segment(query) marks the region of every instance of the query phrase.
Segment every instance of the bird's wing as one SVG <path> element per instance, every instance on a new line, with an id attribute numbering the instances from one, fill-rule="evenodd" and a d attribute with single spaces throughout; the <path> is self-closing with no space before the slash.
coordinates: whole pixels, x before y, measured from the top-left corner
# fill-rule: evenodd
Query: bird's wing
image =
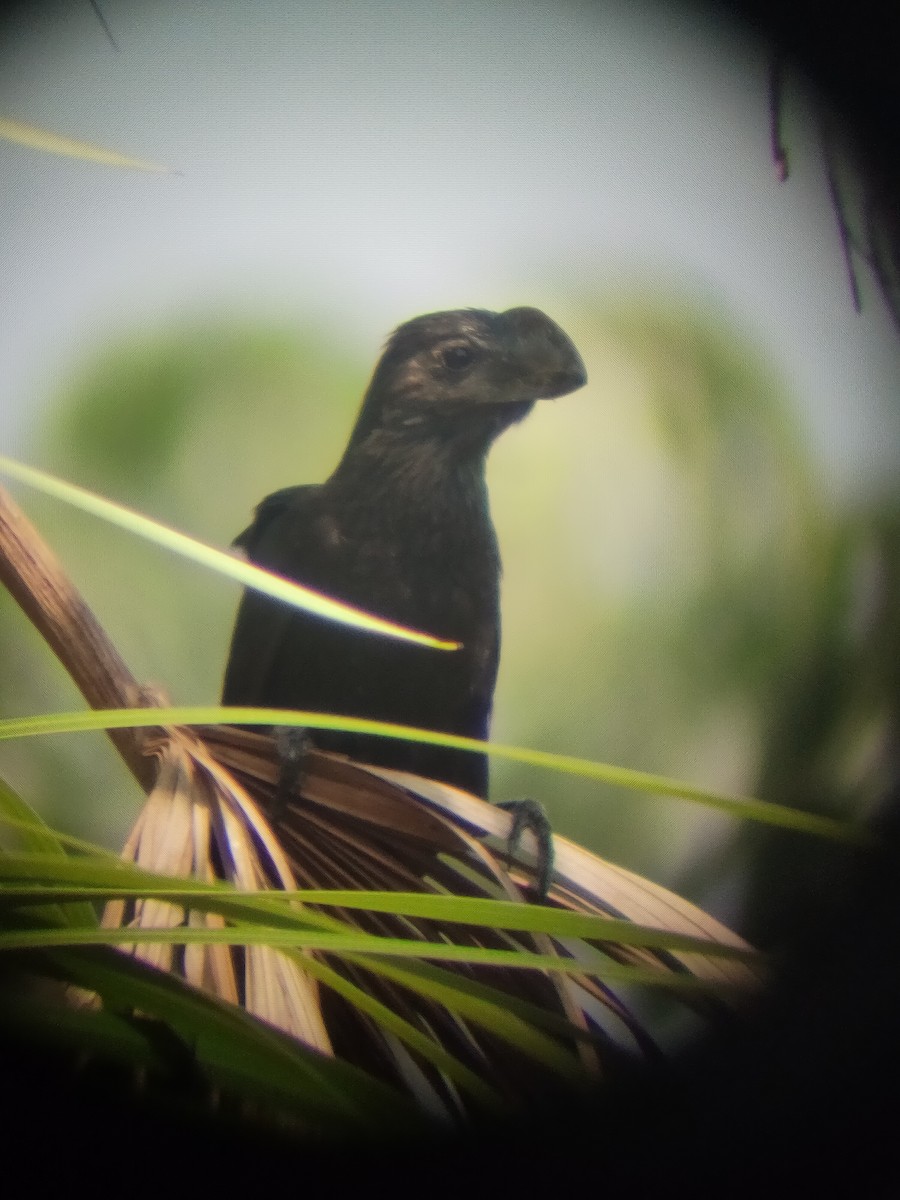
<path id="1" fill-rule="evenodd" d="M 287 511 L 301 492 L 308 491 L 309 487 L 299 486 L 291 486 L 275 492 L 265 497 L 256 507 L 253 522 L 234 540 L 233 545 L 244 549 L 251 558 L 261 539 L 274 520 Z"/>
<path id="2" fill-rule="evenodd" d="M 224 680 L 222 702 L 228 705 L 255 705 L 268 703 L 269 682 L 278 656 L 282 650 L 285 632 L 292 618 L 303 617 L 299 611 L 251 589 L 247 589 L 240 603 Z M 260 566 L 296 580 L 296 561 L 289 570 L 276 550 L 290 547 L 291 539 L 279 534 L 282 523 L 289 520 L 295 527 L 303 527 L 303 509 L 310 507 L 318 488 L 311 486 L 296 486 L 280 490 L 266 497 L 256 508 L 254 522 L 235 539 L 234 544 L 245 550 L 250 560 Z"/>

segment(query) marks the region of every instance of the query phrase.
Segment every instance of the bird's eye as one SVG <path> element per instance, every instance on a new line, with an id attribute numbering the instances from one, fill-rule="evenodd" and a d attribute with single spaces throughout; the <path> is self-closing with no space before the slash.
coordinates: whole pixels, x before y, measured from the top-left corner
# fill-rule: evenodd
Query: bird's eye
<path id="1" fill-rule="evenodd" d="M 440 357 L 443 366 L 452 371 L 460 371 L 471 365 L 475 358 L 475 351 L 471 346 L 462 344 L 448 346 L 442 350 Z"/>

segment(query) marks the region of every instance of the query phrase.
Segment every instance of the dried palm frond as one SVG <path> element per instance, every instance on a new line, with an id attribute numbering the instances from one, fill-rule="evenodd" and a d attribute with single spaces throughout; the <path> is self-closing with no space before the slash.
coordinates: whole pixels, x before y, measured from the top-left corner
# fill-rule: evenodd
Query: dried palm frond
<path id="1" fill-rule="evenodd" d="M 756 987 L 760 978 L 746 962 L 713 953 L 718 945 L 748 951 L 746 943 L 702 911 L 668 891 L 557 836 L 555 877 L 546 901 L 550 907 L 571 912 L 609 916 L 709 942 L 711 955 L 612 941 L 590 943 L 526 931 L 504 930 L 349 908 L 339 911 L 343 921 L 371 934 L 579 958 L 580 949 L 593 961 L 576 975 L 453 964 L 471 980 L 489 985 L 562 1021 L 562 1041 L 577 1057 L 584 1080 L 599 1078 L 615 1046 L 653 1055 L 653 1041 L 597 967 L 597 949 L 610 961 L 656 973 L 660 980 L 686 974 L 725 986 L 724 997 L 732 998 Z M 301 887 L 448 894 L 473 898 L 504 898 L 528 907 L 528 839 L 513 863 L 506 865 L 510 814 L 455 788 L 400 772 L 365 766 L 315 749 L 308 754 L 302 781 L 287 803 L 278 802 L 278 837 Z M 342 962 L 335 968 L 488 1076 L 502 1092 L 504 1071 L 509 1072 L 519 1095 L 524 1082 L 496 1041 L 455 1017 L 361 965 Z M 270 812 L 276 798 L 278 769 L 273 737 L 221 725 L 198 730 L 209 752 Z M 398 1070 L 392 1042 L 369 1016 L 326 1003 L 326 1013 L 341 1015 L 331 1034 L 343 1053 L 367 1064 Z M 698 992 L 688 999 L 709 1013 L 720 1001 Z M 491 1058 L 504 1060 L 503 1071 L 492 1070 Z M 597 1005 L 605 1011 L 605 1020 L 597 1020 Z"/>
<path id="2" fill-rule="evenodd" d="M 623 1056 L 652 1057 L 655 1043 L 619 993 L 622 975 L 665 986 L 709 1015 L 724 1008 L 736 992 L 754 989 L 758 976 L 739 955 L 750 950 L 741 940 L 689 903 L 557 836 L 555 876 L 544 907 L 528 904 L 528 834 L 513 860 L 507 855 L 511 815 L 455 788 L 397 772 L 372 768 L 314 749 L 307 754 L 299 784 L 285 800 L 278 788 L 278 760 L 273 737 L 227 726 L 156 727 L 111 732 L 111 737 L 149 796 L 123 854 L 152 872 L 228 882 L 243 890 L 321 889 L 456 898 L 459 908 L 423 915 L 410 904 L 359 906 L 345 895 L 340 907 L 291 900 L 294 911 L 356 936 L 325 949 L 267 946 L 235 929 L 227 945 L 211 935 L 232 932 L 217 912 L 150 896 L 110 902 L 103 924 L 133 930 L 208 929 L 208 945 L 188 937 L 182 946 L 136 938 L 131 950 L 137 956 L 267 1021 L 321 1053 L 336 1055 L 394 1083 L 444 1114 L 487 1102 L 521 1102 L 545 1094 L 548 1084 L 596 1081 Z M 0 489 L 0 575 L 95 708 L 159 705 L 161 700 L 139 687 L 49 549 Z M 478 918 L 477 901 L 512 901 L 493 926 Z M 564 916 L 615 917 L 598 933 L 565 925 Z M 420 958 L 409 957 L 409 945 L 422 948 Z"/>
<path id="3" fill-rule="evenodd" d="M 191 876 L 207 882 L 223 878 L 246 891 L 274 888 L 294 890 L 297 885 L 285 855 L 248 793 L 207 754 L 201 742 L 187 729 L 166 729 L 146 741 L 146 752 L 159 760 L 157 780 L 122 851 L 122 857 L 148 870 L 178 877 Z M 253 1013 L 318 1050 L 331 1053 L 330 1042 L 322 1020 L 316 984 L 296 963 L 267 946 L 232 947 L 219 944 L 141 944 L 130 948 L 134 955 L 150 964 L 183 976 L 189 982 Z M 104 927 L 169 928 L 180 926 L 223 928 L 225 923 L 217 913 L 188 911 L 165 901 L 151 898 L 113 901 L 105 907 Z"/>

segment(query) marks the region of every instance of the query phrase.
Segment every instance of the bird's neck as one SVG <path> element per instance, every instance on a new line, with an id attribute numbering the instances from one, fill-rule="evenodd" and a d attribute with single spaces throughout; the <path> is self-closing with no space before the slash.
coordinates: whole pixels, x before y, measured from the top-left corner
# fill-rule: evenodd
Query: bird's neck
<path id="1" fill-rule="evenodd" d="M 381 429 L 373 432 L 362 442 L 350 446 L 329 481 L 329 487 L 340 493 L 346 491 L 365 498 L 366 503 L 386 505 L 396 514 L 405 510 L 412 520 L 425 519 L 428 513 L 452 514 L 459 520 L 488 519 L 488 506 L 485 467 L 489 444 L 468 449 L 462 454 L 460 448 L 439 437 L 423 438 L 420 431 L 412 438 L 401 431 Z"/>

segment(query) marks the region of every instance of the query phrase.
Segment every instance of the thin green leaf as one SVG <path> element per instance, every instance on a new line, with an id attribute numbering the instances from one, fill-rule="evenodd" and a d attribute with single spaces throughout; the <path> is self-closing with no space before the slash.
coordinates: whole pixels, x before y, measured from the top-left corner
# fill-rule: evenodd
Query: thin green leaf
<path id="1" fill-rule="evenodd" d="M 483 1080 L 441 1046 L 372 995 L 345 978 L 319 959 L 304 957 L 301 962 L 302 968 L 319 981 L 343 997 L 356 1008 L 399 1039 L 412 1050 L 418 1053 L 488 1110 L 501 1111 L 503 1106 L 500 1096 Z M 371 969 L 371 963 L 365 962 L 366 969 Z"/>
<path id="2" fill-rule="evenodd" d="M 51 857 L 57 861 L 65 860 L 65 851 L 58 836 L 50 829 L 37 812 L 28 805 L 6 782 L 0 779 L 0 820 L 14 828 L 26 854 Z M 91 905 L 83 900 L 65 901 L 40 913 L 40 917 L 48 923 L 81 926 L 97 923 L 95 912 Z"/>
<path id="3" fill-rule="evenodd" d="M 65 137 L 47 130 L 8 118 L 0 118 L 0 138 L 46 152 L 102 164 L 148 172 L 178 174 L 173 168 L 122 154 L 82 141 Z"/>
<path id="4" fill-rule="evenodd" d="M 394 724 L 314 712 L 242 707 L 174 707 L 153 709 L 126 709 L 41 715 L 0 721 L 0 740 L 55 733 L 168 725 L 204 725 L 218 723 L 267 726 L 280 725 L 354 732 L 473 751 L 542 768 L 568 773 L 644 793 L 667 795 L 701 804 L 734 816 L 850 844 L 871 844 L 872 834 L 860 825 L 751 798 L 728 796 L 673 779 L 577 757 L 505 745 Z"/>
<path id="5" fill-rule="evenodd" d="M 0 857 L 0 898 L 26 904 L 43 880 L 48 895 L 57 890 L 60 896 L 111 898 L 133 895 L 137 898 L 172 895 L 180 898 L 180 902 L 199 911 L 215 912 L 234 922 L 267 923 L 267 927 L 300 931 L 311 928 L 340 933 L 350 927 L 327 914 L 286 904 L 283 899 L 288 893 L 273 890 L 260 893 L 245 893 L 224 882 L 210 883 L 185 878 L 175 882 L 165 876 L 145 871 L 135 865 L 113 857 L 96 860 L 35 854 L 7 854 Z M 18 886 L 9 884 L 10 880 L 18 881 Z"/>
<path id="6" fill-rule="evenodd" d="M 20 1035 L 40 1038 L 43 1043 L 59 1045 L 90 1057 L 99 1056 L 106 1060 L 146 1070 L 159 1069 L 161 1065 L 157 1048 L 127 1019 L 104 1008 L 75 1007 L 62 1003 L 50 1003 L 32 994 L 24 994 L 7 987 L 0 996 L 0 1024 Z"/>
<path id="7" fill-rule="evenodd" d="M 3 823 L 15 828 L 19 841 L 26 852 L 41 855 L 65 857 L 65 851 L 56 833 L 50 829 L 39 814 L 18 795 L 4 780 L 0 779 L 0 819 Z"/>
<path id="8" fill-rule="evenodd" d="M 0 932 L 0 951 L 69 946 L 140 944 L 265 945 L 282 950 L 299 949 L 372 957 L 369 969 L 378 971 L 377 961 L 387 958 L 418 958 L 519 970 L 543 970 L 575 975 L 588 973 L 611 979 L 655 986 L 677 977 L 668 972 L 647 971 L 622 965 L 585 946 L 585 955 L 577 960 L 527 951 L 488 948 L 372 935 L 349 927 L 345 930 L 285 929 L 242 924 L 223 928 L 193 927 L 182 926 L 158 928 L 145 927 L 105 928 L 90 927 L 9 929 Z M 719 990 L 723 984 L 685 975 L 693 989 Z"/>
<path id="9" fill-rule="evenodd" d="M 50 827 L 46 827 L 55 843 L 63 850 L 75 850 L 108 863 L 119 863 L 123 861 L 118 854 L 100 845 Z M 19 832 L 27 832 L 33 827 L 33 821 L 29 819 L 23 820 L 12 817 L 0 810 L 0 825 L 6 825 Z M 35 852 L 42 853 L 41 849 L 35 848 Z M 65 852 L 60 857 L 66 858 Z M 28 808 L 29 813 L 35 811 Z"/>
<path id="10" fill-rule="evenodd" d="M 500 1004 L 494 998 L 486 999 L 474 991 L 457 985 L 463 981 L 449 978 L 447 973 L 429 971 L 427 963 L 396 963 L 389 960 L 379 962 L 378 973 L 477 1024 L 511 1044 L 519 1051 L 548 1067 L 563 1079 L 573 1081 L 584 1078 L 584 1070 L 578 1059 L 554 1039 L 523 1018 L 505 1003 L 506 997 L 499 992 Z M 368 968 L 371 964 L 365 959 L 351 954 L 348 959 Z M 509 953 L 501 951 L 496 953 L 511 957 Z M 548 958 L 553 956 L 534 956 Z"/>
<path id="11" fill-rule="evenodd" d="M 42 884 L 23 882 L 20 886 L 0 883 L 0 899 L 26 905 L 52 902 L 67 903 L 81 899 L 104 902 L 115 899 L 156 899 L 205 912 L 216 912 L 228 920 L 272 922 L 273 927 L 295 929 L 345 929 L 352 928 L 322 913 L 294 907 L 297 903 L 363 910 L 511 932 L 541 932 L 557 938 L 579 939 L 716 957 L 757 963 L 760 955 L 754 949 L 644 926 L 620 919 L 572 912 L 547 906 L 526 906 L 505 901 L 413 893 L 351 892 L 326 890 L 245 892 L 207 884 L 184 887 L 181 883 L 166 885 L 71 884 L 68 879 L 64 883 Z M 31 861 L 12 867 L 0 861 L 0 879 L 18 878 L 31 881 L 35 867 Z M 90 864 L 78 863 L 63 871 L 68 877 L 91 878 Z"/>
<path id="12" fill-rule="evenodd" d="M 254 1096 L 265 1103 L 286 1102 L 303 1112 L 313 1124 L 338 1132 L 350 1125 L 374 1129 L 404 1128 L 409 1121 L 422 1126 L 421 1114 L 403 1096 L 349 1064 L 320 1055 L 241 1010 L 193 988 L 176 977 L 123 955 L 100 948 L 89 951 L 58 951 L 38 958 L 69 982 L 99 994 L 109 1009 L 146 1012 L 165 1022 L 191 1049 L 199 1065 L 210 1073 L 212 1082 Z"/>
<path id="13" fill-rule="evenodd" d="M 407 628 L 333 599 L 324 594 L 292 582 L 198 541 L 127 508 L 37 469 L 29 467 L 0 454 L 0 471 L 24 483 L 231 578 L 247 586 L 324 618 L 365 630 L 447 651 L 458 649 L 458 643 L 441 640 L 429 634 Z"/>

